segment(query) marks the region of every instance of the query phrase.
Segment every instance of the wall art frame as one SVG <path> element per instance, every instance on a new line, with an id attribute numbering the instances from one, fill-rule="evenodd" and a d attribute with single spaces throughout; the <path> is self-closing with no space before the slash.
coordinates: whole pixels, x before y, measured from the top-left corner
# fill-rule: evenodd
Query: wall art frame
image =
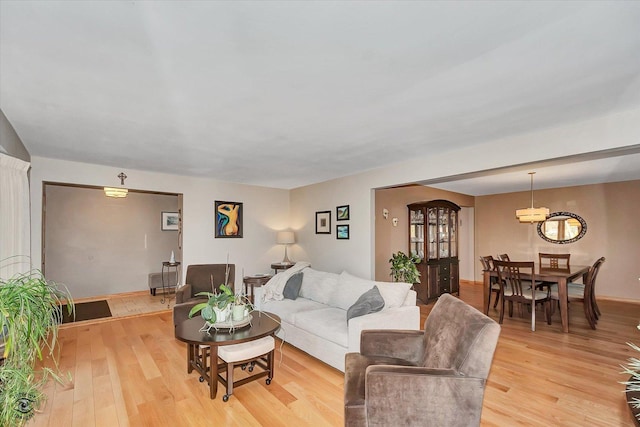
<path id="1" fill-rule="evenodd" d="M 174 212 L 162 211 L 161 214 L 161 231 L 178 231 L 179 229 L 180 218 L 178 212 Z"/>
<path id="2" fill-rule="evenodd" d="M 350 219 L 350 206 L 348 205 L 344 205 L 340 206 L 336 206 L 336 221 L 345 221 Z"/>
<path id="3" fill-rule="evenodd" d="M 316 221 L 315 234 L 331 234 L 331 211 L 316 211 Z"/>
<path id="4" fill-rule="evenodd" d="M 348 240 L 350 237 L 350 229 L 349 225 L 345 224 L 346 225 L 337 224 L 336 227 L 336 239 L 341 240 Z"/>
<path id="5" fill-rule="evenodd" d="M 215 201 L 214 205 L 215 231 L 214 238 L 243 238 L 243 202 Z"/>

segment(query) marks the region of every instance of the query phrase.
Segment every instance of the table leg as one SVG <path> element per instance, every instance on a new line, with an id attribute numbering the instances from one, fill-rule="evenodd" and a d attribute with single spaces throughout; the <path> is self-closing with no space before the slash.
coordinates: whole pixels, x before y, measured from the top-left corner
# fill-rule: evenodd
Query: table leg
<path id="1" fill-rule="evenodd" d="M 483 274 L 483 307 L 487 309 L 485 309 L 485 314 L 488 315 L 488 303 L 489 303 L 488 299 L 490 294 L 488 293 L 490 280 L 490 272 L 488 271 L 484 271 Z"/>
<path id="2" fill-rule="evenodd" d="M 210 399 L 215 399 L 217 394 L 218 382 L 218 345 L 211 345 L 209 353 L 210 355 L 210 373 L 209 377 L 210 395 Z"/>
<path id="3" fill-rule="evenodd" d="M 195 350 L 196 352 L 195 346 L 191 344 L 187 344 L 187 372 L 190 373 L 193 371 L 193 366 L 192 362 L 196 361 L 195 360 Z"/>
<path id="4" fill-rule="evenodd" d="M 568 301 L 567 286 L 567 278 L 561 278 L 558 282 L 558 293 L 562 326 L 563 332 L 568 333 L 569 331 Z"/>

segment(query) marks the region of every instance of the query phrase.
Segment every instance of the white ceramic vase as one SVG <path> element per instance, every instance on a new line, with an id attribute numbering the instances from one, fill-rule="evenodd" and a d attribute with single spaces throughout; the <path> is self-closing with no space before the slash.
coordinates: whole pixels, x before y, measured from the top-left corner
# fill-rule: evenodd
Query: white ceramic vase
<path id="1" fill-rule="evenodd" d="M 233 306 L 232 313 L 232 319 L 235 321 L 240 321 L 244 319 L 245 317 L 245 304 L 237 304 Z"/>

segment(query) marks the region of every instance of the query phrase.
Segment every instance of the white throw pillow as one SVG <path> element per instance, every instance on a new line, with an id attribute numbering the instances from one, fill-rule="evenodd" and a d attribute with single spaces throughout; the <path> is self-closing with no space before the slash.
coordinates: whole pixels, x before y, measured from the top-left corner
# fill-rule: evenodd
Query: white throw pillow
<path id="1" fill-rule="evenodd" d="M 303 272 L 303 277 L 301 286 L 299 296 L 324 304 L 328 304 L 331 296 L 337 292 L 338 282 L 338 275 L 334 273 L 324 272 L 312 269 L 313 268 L 306 268 Z"/>
<path id="2" fill-rule="evenodd" d="M 412 285 L 408 283 L 398 282 L 390 283 L 392 282 L 374 282 L 386 304 L 382 310 L 393 308 L 401 307 L 403 304 Z"/>
<path id="3" fill-rule="evenodd" d="M 337 290 L 330 296 L 329 305 L 340 308 L 347 311 L 358 299 L 363 294 L 372 288 L 376 282 L 354 276 L 345 271 L 343 271 L 339 276 Z"/>

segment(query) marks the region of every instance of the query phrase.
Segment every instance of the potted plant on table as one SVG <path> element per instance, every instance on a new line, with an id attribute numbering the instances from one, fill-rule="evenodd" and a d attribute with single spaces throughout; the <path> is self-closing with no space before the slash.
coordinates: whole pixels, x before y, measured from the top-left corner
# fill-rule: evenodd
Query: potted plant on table
<path id="1" fill-rule="evenodd" d="M 402 251 L 398 251 L 396 254 L 392 254 L 392 258 L 388 261 L 391 263 L 391 274 L 393 281 L 397 282 L 412 283 L 410 284 L 420 283 L 420 273 L 417 268 L 416 264 L 420 263 L 421 259 L 416 255 L 405 255 Z"/>
<path id="2" fill-rule="evenodd" d="M 211 324 L 218 322 L 225 322 L 229 316 L 231 309 L 231 304 L 234 302 L 235 298 L 233 291 L 227 286 L 223 284 L 219 287 L 221 292 L 201 292 L 196 294 L 196 296 L 205 296 L 209 299 L 205 302 L 196 304 L 189 312 L 189 317 L 191 318 L 199 312 L 204 320 Z"/>
<path id="3" fill-rule="evenodd" d="M 42 390 L 50 377 L 59 382 L 63 382 L 58 370 L 57 361 L 51 357 L 53 367 L 42 366 L 43 350 L 51 355 L 57 344 L 57 329 L 62 320 L 62 303 L 65 302 L 70 315 L 74 310 L 73 300 L 67 289 L 46 280 L 40 271 L 33 271 L 16 275 L 7 280 L 0 279 L 0 362 L 0 426 L 20 426 L 30 419 L 43 402 L 46 397 Z"/>

